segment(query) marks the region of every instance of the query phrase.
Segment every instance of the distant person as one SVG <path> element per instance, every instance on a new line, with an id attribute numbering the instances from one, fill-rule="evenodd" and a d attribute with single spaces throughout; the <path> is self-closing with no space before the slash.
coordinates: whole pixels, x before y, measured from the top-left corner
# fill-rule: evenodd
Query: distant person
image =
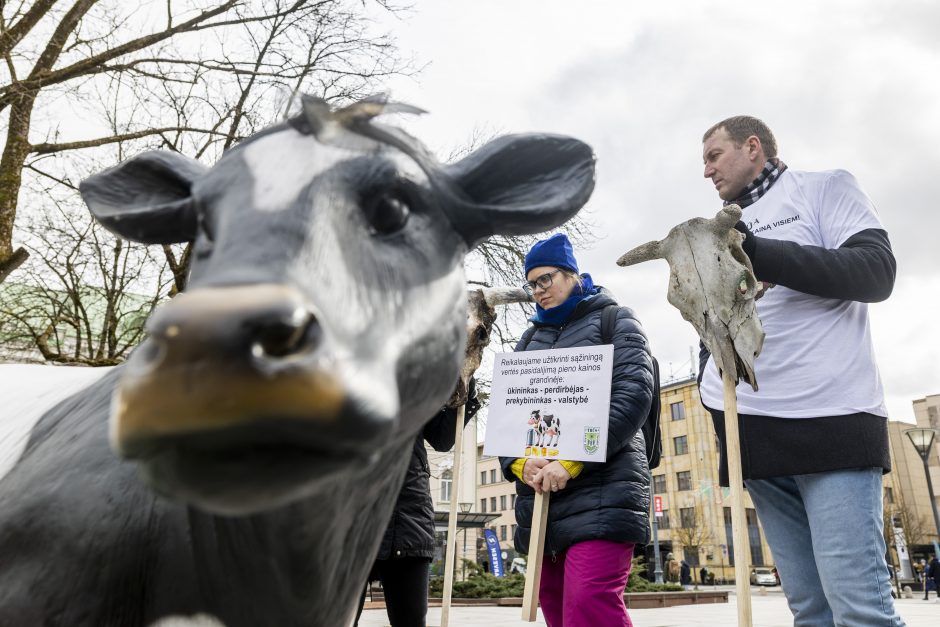
<path id="1" fill-rule="evenodd" d="M 937 597 L 936 602 L 940 603 L 940 561 L 935 555 L 924 570 L 923 582 L 925 595 L 923 600 L 928 600 L 928 591 L 930 588 L 929 584 L 933 584 L 932 587 Z"/>
<path id="2" fill-rule="evenodd" d="M 704 566 L 700 569 L 699 573 L 700 581 L 703 585 L 706 583 L 708 572 L 707 568 Z"/>
<path id="3" fill-rule="evenodd" d="M 381 581 L 390 627 L 424 627 L 427 615 L 429 570 L 435 547 L 434 507 L 430 492 L 430 470 L 425 442 L 441 453 L 449 451 L 455 444 L 457 409 L 444 407 L 425 426 L 415 439 L 406 476 L 367 582 Z M 465 408 L 464 425 L 474 416 L 480 406 L 476 393 L 475 379 L 471 378 Z M 356 620 L 357 625 L 366 597 L 367 588 L 363 594 Z"/>
<path id="4" fill-rule="evenodd" d="M 872 344 L 867 303 L 885 300 L 894 288 L 896 266 L 888 235 L 872 203 L 851 173 L 841 170 L 814 172 L 792 170 L 778 157 L 776 140 L 767 125 L 753 116 L 733 116 L 714 125 L 703 135 L 704 176 L 712 181 L 722 201 L 743 207 L 743 217 L 736 227 L 744 236 L 742 246 L 753 266 L 757 280 L 772 286 L 755 304 L 766 335 L 755 368 L 759 390 L 743 385 L 737 386 L 742 474 L 778 567 L 788 603 L 796 625 L 904 625 L 894 606 L 885 558 L 882 474 L 890 471 L 886 406 Z M 700 396 L 712 415 L 721 446 L 720 485 L 728 486 L 722 377 L 711 358 L 701 370 Z"/>
<path id="5" fill-rule="evenodd" d="M 679 562 L 675 560 L 673 554 L 669 553 L 666 557 L 666 580 L 670 583 L 679 583 L 680 577 L 680 569 Z"/>
<path id="6" fill-rule="evenodd" d="M 631 626 L 623 598 L 636 544 L 644 545 L 649 541 L 650 477 L 642 428 L 651 407 L 653 391 L 653 365 L 646 336 L 632 309 L 618 306 L 610 292 L 593 284 L 590 274 L 580 274 L 568 237 L 560 233 L 535 244 L 524 258 L 525 286 L 536 299 L 536 314 L 530 319 L 533 327 L 516 347 L 516 351 L 597 346 L 602 344 L 602 314 L 609 307 L 616 307 L 611 339 L 614 346 L 606 461 L 588 463 L 505 457 L 499 458 L 506 478 L 517 482 L 515 546 L 518 552 L 528 554 L 535 492 L 551 492 L 539 596 L 547 627 Z"/>
<path id="7" fill-rule="evenodd" d="M 687 561 L 683 558 L 680 565 L 680 584 L 685 588 L 692 584 L 691 568 Z"/>

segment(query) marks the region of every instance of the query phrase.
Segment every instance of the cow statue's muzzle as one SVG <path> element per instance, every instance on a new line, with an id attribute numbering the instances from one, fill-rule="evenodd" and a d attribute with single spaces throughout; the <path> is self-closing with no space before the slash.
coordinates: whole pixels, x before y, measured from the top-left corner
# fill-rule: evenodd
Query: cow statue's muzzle
<path id="1" fill-rule="evenodd" d="M 332 470 L 368 454 L 368 439 L 386 436 L 394 424 L 386 417 L 369 416 L 349 400 L 330 360 L 321 349 L 323 330 L 300 293 L 285 285 L 269 284 L 199 289 L 183 293 L 156 311 L 148 323 L 148 339 L 137 349 L 128 362 L 114 397 L 111 427 L 112 446 L 121 456 L 142 462 L 145 474 L 156 488 L 187 500 L 198 501 L 220 510 L 238 509 L 237 503 L 252 501 L 260 489 L 273 497 L 314 476 L 327 477 Z"/>

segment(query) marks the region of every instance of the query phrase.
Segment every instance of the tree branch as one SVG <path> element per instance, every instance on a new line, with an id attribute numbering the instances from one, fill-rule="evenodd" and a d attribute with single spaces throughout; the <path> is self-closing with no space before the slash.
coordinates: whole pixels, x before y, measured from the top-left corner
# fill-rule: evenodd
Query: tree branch
<path id="1" fill-rule="evenodd" d="M 62 151 L 96 147 L 145 137 L 174 131 L 207 134 L 214 134 L 225 136 L 225 134 L 209 129 L 190 127 L 162 127 L 164 128 L 149 129 L 88 140 L 60 143 L 48 143 L 34 144 L 30 146 L 30 152 L 34 154 L 48 154 Z"/>

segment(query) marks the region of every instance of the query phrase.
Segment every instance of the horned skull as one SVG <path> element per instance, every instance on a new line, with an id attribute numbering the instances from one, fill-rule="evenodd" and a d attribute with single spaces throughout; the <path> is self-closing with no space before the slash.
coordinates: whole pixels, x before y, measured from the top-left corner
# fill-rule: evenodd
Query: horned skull
<path id="1" fill-rule="evenodd" d="M 480 365 L 483 351 L 489 343 L 491 330 L 496 318 L 496 306 L 531 301 L 531 297 L 520 287 L 484 287 L 467 291 L 467 328 L 465 354 L 456 390 L 447 404 L 452 408 L 467 403 L 469 381 Z"/>
<path id="2" fill-rule="evenodd" d="M 670 279 L 667 299 L 695 328 L 700 338 L 713 356 L 720 371 L 731 376 L 734 381 L 745 380 L 757 391 L 758 386 L 754 370 L 754 361 L 761 351 L 764 335 L 755 307 L 755 301 L 763 287 L 756 279 L 749 259 L 741 246 L 744 236 L 733 228 L 743 212 L 739 206 L 733 204 L 725 207 L 712 219 L 694 218 L 672 228 L 665 239 L 646 243 L 624 254 L 617 262 L 621 267 L 663 257 L 670 265 Z"/>

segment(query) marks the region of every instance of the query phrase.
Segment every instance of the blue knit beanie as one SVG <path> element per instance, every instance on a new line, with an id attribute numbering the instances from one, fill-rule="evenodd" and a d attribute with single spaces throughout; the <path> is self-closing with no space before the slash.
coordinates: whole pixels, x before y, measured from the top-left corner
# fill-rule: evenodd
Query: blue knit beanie
<path id="1" fill-rule="evenodd" d="M 567 269 L 579 274 L 577 262 L 574 256 L 572 246 L 567 236 L 561 232 L 548 238 L 535 243 L 525 257 L 524 267 L 526 277 L 532 268 L 543 266 L 549 266 Z"/>

